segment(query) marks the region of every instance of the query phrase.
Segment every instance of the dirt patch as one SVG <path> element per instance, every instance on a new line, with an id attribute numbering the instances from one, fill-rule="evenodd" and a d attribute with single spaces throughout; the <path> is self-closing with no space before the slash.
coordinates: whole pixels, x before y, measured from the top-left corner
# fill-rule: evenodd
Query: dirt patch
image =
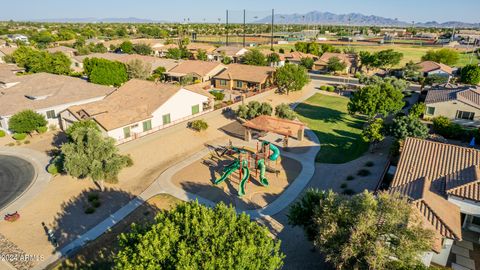
<path id="1" fill-rule="evenodd" d="M 163 210 L 168 210 L 172 208 L 181 201 L 169 195 L 162 194 L 153 197 L 139 207 L 133 212 L 108 231 L 95 240 L 89 243 L 75 254 L 69 258 L 63 260 L 56 263 L 47 269 L 111 269 L 113 266 L 113 256 L 118 252 L 118 235 L 124 232 L 128 232 L 132 223 L 143 224 L 153 221 L 156 214 Z"/>
<path id="2" fill-rule="evenodd" d="M 240 180 L 238 171 L 233 172 L 226 181 L 218 185 L 212 183 L 223 174 L 223 168 L 234 161 L 232 156 L 224 156 L 220 159 L 213 156 L 207 156 L 202 159 L 194 162 L 175 174 L 172 179 L 173 183 L 177 186 L 185 190 L 215 202 L 223 201 L 228 204 L 232 204 L 237 208 L 243 210 L 257 209 L 265 206 L 272 202 L 287 188 L 289 184 L 295 180 L 302 168 L 299 162 L 291 158 L 283 157 L 279 161 L 270 163 L 271 167 L 279 172 L 277 173 L 267 171 L 266 176 L 269 182 L 269 187 L 262 186 L 259 181 L 259 176 L 251 164 L 250 169 L 251 178 L 246 187 L 246 195 L 241 198 L 237 196 Z"/>

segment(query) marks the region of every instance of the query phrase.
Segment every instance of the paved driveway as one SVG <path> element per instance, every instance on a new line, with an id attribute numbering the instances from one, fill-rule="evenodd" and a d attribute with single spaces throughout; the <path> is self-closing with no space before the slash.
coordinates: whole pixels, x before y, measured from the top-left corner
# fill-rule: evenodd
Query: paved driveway
<path id="1" fill-rule="evenodd" d="M 0 155 L 0 209 L 4 208 L 7 205 L 14 200 L 24 192 L 29 186 L 33 180 L 35 175 L 35 170 L 32 164 L 25 160 L 17 157 L 5 155 Z"/>

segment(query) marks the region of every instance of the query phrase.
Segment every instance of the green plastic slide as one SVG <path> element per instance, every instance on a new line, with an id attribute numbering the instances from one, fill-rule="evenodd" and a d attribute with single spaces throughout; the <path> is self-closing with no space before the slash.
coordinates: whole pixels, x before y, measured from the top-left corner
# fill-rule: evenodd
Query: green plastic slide
<path id="1" fill-rule="evenodd" d="M 219 178 L 215 180 L 214 184 L 217 185 L 221 183 L 226 180 L 229 176 L 230 174 L 239 169 L 240 165 L 240 161 L 237 159 L 235 159 L 234 162 L 225 167 L 223 171 L 223 175 Z"/>
<path id="2" fill-rule="evenodd" d="M 246 184 L 248 181 L 250 177 L 250 173 L 248 167 L 248 161 L 246 160 L 244 160 L 242 166 L 242 178 L 239 186 L 238 195 L 241 197 L 245 195 L 246 194 L 245 191 Z"/>
<path id="3" fill-rule="evenodd" d="M 272 162 L 273 161 L 277 160 L 280 155 L 280 151 L 278 147 L 277 147 L 273 144 L 267 141 L 263 141 L 263 145 L 269 145 L 269 147 L 272 152 L 272 153 L 269 158 Z"/>
<path id="4" fill-rule="evenodd" d="M 260 159 L 259 161 L 258 159 L 257 166 L 259 170 L 260 168 L 260 183 L 264 186 L 268 186 L 269 184 L 269 183 L 265 176 L 266 170 L 265 160 L 264 159 Z"/>

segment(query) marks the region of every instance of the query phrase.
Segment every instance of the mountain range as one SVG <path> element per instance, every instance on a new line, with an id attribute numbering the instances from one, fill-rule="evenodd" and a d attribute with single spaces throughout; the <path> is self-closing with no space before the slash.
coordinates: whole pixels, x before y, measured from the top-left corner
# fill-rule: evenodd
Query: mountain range
<path id="1" fill-rule="evenodd" d="M 341 25 L 373 26 L 390 26 L 401 27 L 412 26 L 412 22 L 406 22 L 395 19 L 372 15 L 365 15 L 358 13 L 340 14 L 336 14 L 328 12 L 313 11 L 303 14 L 274 14 L 274 22 L 281 24 L 318 24 Z M 422 27 L 434 27 L 447 28 L 451 27 L 466 28 L 480 28 L 480 23 L 469 23 L 457 21 L 450 21 L 441 23 L 434 21 L 430 21 L 428 22 L 415 22 L 415 26 Z M 271 15 L 256 21 L 258 23 L 269 23 L 272 19 Z"/>

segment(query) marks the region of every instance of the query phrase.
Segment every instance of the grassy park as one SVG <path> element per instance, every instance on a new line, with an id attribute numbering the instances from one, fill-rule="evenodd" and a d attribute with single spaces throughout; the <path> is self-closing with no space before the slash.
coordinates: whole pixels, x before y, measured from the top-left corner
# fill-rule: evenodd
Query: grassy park
<path id="1" fill-rule="evenodd" d="M 348 162 L 359 157 L 368 150 L 368 144 L 361 139 L 362 128 L 365 122 L 364 118 L 348 115 L 347 108 L 348 98 L 331 96 L 316 94 L 304 102 L 298 105 L 296 109 L 299 119 L 315 132 L 320 141 L 321 147 L 316 159 L 317 162 L 339 164 Z"/>

